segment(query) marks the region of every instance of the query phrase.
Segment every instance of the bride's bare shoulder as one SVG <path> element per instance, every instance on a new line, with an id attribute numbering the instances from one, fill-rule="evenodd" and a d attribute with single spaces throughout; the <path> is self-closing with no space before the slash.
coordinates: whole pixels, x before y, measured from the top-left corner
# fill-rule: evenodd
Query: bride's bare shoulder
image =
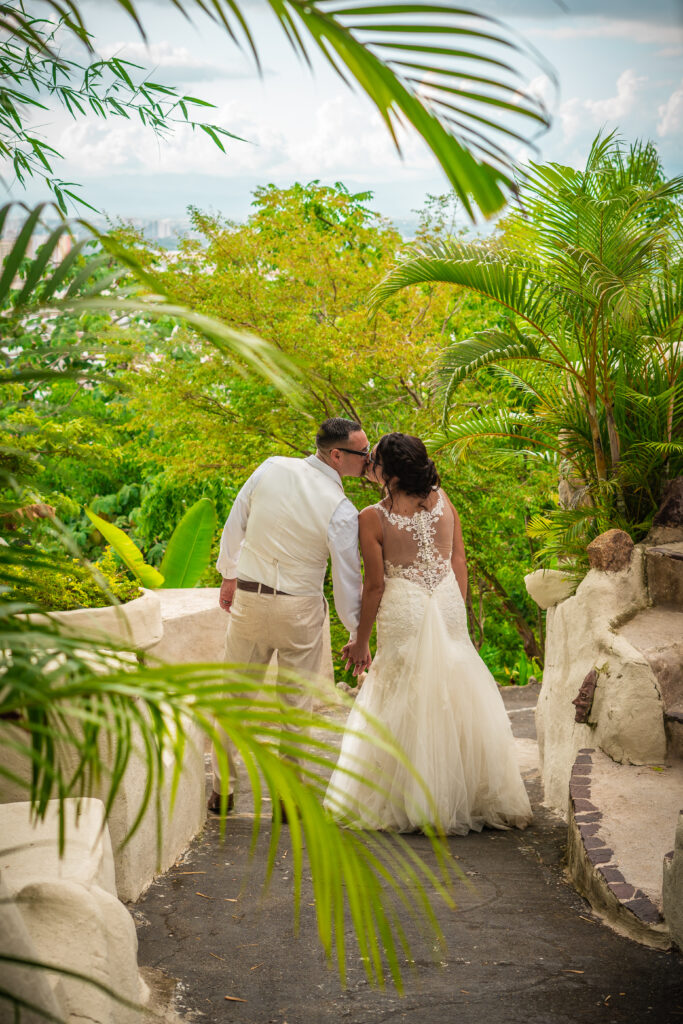
<path id="1" fill-rule="evenodd" d="M 369 505 L 360 511 L 359 516 L 359 523 L 361 527 L 367 530 L 377 531 L 377 528 L 381 530 L 380 517 L 380 512 L 377 505 Z"/>
<path id="2" fill-rule="evenodd" d="M 378 517 L 378 506 L 373 504 L 365 507 L 359 513 L 359 519 L 367 521 L 379 518 Z"/>

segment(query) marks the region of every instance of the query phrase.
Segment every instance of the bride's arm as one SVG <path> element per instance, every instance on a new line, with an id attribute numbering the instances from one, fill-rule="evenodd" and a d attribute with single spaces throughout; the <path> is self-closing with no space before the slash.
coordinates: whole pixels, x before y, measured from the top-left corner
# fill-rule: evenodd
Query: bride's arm
<path id="1" fill-rule="evenodd" d="M 446 496 L 454 516 L 453 541 L 451 560 L 451 564 L 464 601 L 466 601 L 468 582 L 468 575 L 465 551 L 460 520 L 458 513 L 449 498 Z"/>
<path id="2" fill-rule="evenodd" d="M 384 566 L 381 525 L 375 508 L 370 507 L 361 511 L 359 518 L 359 537 L 364 566 L 364 576 L 360 620 L 356 640 L 346 645 L 341 653 L 347 657 L 347 662 L 354 662 L 354 675 L 370 664 L 369 641 L 384 589 Z"/>

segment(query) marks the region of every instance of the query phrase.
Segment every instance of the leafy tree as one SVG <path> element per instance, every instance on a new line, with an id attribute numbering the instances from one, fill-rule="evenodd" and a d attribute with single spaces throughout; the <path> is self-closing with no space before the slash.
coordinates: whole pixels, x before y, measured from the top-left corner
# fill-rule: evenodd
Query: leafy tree
<path id="1" fill-rule="evenodd" d="M 683 470 L 683 364 L 680 345 L 683 286 L 680 204 L 683 177 L 665 181 L 655 146 L 636 143 L 627 152 L 615 135 L 595 139 L 584 171 L 553 164 L 533 167 L 521 198 L 530 220 L 514 217 L 499 245 L 458 244 L 426 246 L 397 264 L 377 289 L 374 299 L 379 306 L 410 285 L 449 283 L 495 301 L 506 314 L 501 325 L 471 334 L 462 333 L 439 362 L 438 378 L 444 400 L 444 419 L 434 447 L 461 455 L 487 438 L 512 457 L 555 462 L 565 479 L 561 494 L 566 506 L 531 520 L 531 534 L 543 539 L 545 557 L 572 555 L 581 561 L 588 539 L 613 525 L 643 537 L 657 507 L 665 480 Z M 454 397 L 464 380 L 489 382 L 489 403 L 472 415 L 452 410 Z"/>

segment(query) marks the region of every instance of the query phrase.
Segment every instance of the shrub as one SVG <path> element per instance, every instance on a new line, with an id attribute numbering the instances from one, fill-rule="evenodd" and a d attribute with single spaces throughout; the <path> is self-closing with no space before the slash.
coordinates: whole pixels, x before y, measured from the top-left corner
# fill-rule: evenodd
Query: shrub
<path id="1" fill-rule="evenodd" d="M 18 567 L 13 571 L 16 579 L 11 588 L 9 599 L 29 601 L 49 611 L 104 607 L 112 603 L 109 596 L 102 588 L 90 568 L 74 559 L 65 557 L 58 560 L 52 566 L 40 568 Z M 130 580 L 124 567 L 117 564 L 110 548 L 95 566 L 104 579 L 112 594 L 122 603 L 140 596 L 142 592 L 138 584 Z"/>

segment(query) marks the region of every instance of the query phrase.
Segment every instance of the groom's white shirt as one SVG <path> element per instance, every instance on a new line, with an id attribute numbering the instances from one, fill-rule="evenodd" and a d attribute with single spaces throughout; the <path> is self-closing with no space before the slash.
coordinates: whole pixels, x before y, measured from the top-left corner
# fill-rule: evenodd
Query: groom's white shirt
<path id="1" fill-rule="evenodd" d="M 335 484 L 341 493 L 327 526 L 327 547 L 331 558 L 335 608 L 341 620 L 350 633 L 355 633 L 359 624 L 361 596 L 360 581 L 360 559 L 358 547 L 358 513 L 349 499 L 344 496 L 340 474 L 313 455 L 303 460 Z M 225 579 L 233 579 L 238 575 L 237 568 L 245 538 L 253 494 L 263 474 L 274 459 L 267 459 L 252 474 L 237 495 L 224 528 L 216 568 Z M 255 577 L 241 568 L 239 574 L 240 578 L 253 581 Z M 290 584 L 288 592 L 297 592 L 298 588 Z M 310 587 L 304 586 L 300 593 L 310 593 Z M 255 582 L 267 582 L 263 578 Z"/>

